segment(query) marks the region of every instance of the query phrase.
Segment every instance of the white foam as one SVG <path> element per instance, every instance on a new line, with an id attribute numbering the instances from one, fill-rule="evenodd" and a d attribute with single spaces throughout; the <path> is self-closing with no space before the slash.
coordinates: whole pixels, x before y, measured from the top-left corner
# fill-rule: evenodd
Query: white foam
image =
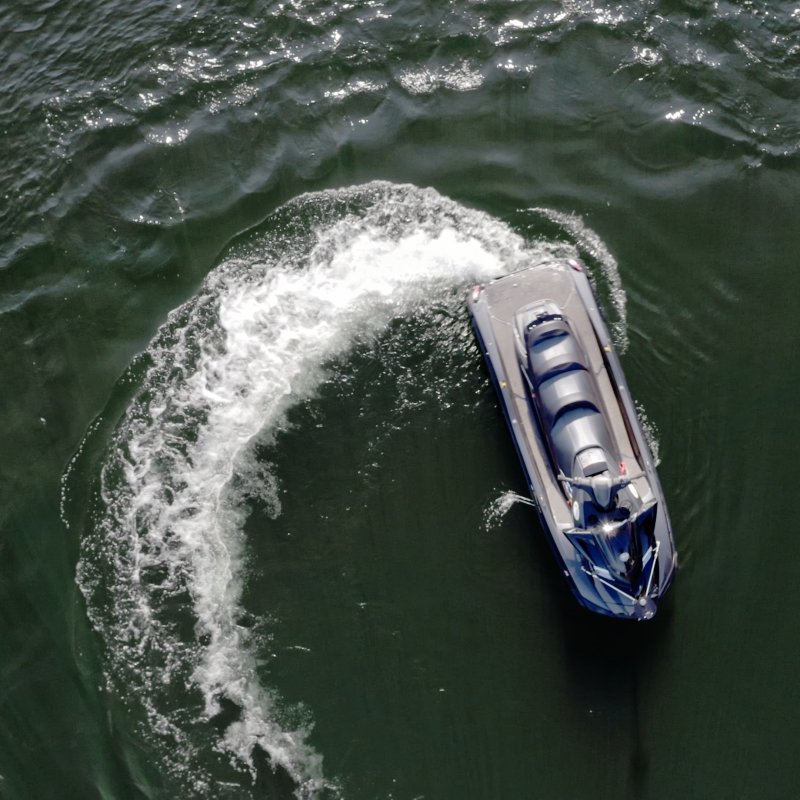
<path id="1" fill-rule="evenodd" d="M 656 425 L 647 414 L 645 408 L 639 401 L 635 401 L 635 405 L 638 417 L 646 440 L 650 449 L 654 466 L 657 467 L 661 464 L 660 453 L 660 448 L 659 431 Z"/>
<path id="2" fill-rule="evenodd" d="M 500 524 L 505 516 L 513 506 L 519 503 L 530 506 L 535 506 L 534 502 L 528 497 L 519 494 L 511 490 L 507 490 L 494 499 L 485 509 L 483 514 L 484 530 L 489 532 Z"/>
<path id="3" fill-rule="evenodd" d="M 212 737 L 214 749 L 253 770 L 252 750 L 257 744 L 295 779 L 299 795 L 311 796 L 325 784 L 320 757 L 307 742 L 308 724 L 288 728 L 279 699 L 259 682 L 252 632 L 241 625 L 242 572 L 245 556 L 243 497 L 257 492 L 272 514 L 280 513 L 276 477 L 253 457 L 254 445 L 281 428 L 287 408 L 312 394 L 325 378 L 326 363 L 347 353 L 353 344 L 378 334 L 392 320 L 449 297 L 460 305 L 462 287 L 524 266 L 532 256 L 521 239 L 503 224 L 426 190 L 382 184 L 301 197 L 282 219 L 310 221 L 294 237 L 271 233 L 213 271 L 195 299 L 172 314 L 146 353 L 151 364 L 136 397 L 115 431 L 101 475 L 105 512 L 83 543 L 78 576 L 94 624 L 108 642 L 108 685 L 134 694 L 144 709 L 150 729 L 165 737 L 167 768 L 201 795 L 211 783 L 201 764 L 205 738 Z M 242 711 L 216 739 L 208 720 L 219 712 L 224 698 Z M 189 688 L 203 699 L 195 713 L 173 700 Z M 190 612 L 193 637 L 173 617 Z M 177 599 L 179 612 L 166 610 L 167 601 Z"/>

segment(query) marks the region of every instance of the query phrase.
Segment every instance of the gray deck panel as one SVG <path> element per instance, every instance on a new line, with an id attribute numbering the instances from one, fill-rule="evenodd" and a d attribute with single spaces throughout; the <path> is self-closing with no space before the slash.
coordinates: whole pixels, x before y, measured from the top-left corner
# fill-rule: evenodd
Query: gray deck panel
<path id="1" fill-rule="evenodd" d="M 515 346 L 513 321 L 515 313 L 527 303 L 540 300 L 551 300 L 558 305 L 569 320 L 589 359 L 589 366 L 595 377 L 614 446 L 621 455 L 630 475 L 637 473 L 643 469 L 637 460 L 606 369 L 599 342 L 569 273 L 562 267 L 541 266 L 488 284 L 484 289 L 484 294 L 493 323 L 497 344 L 497 352 L 515 399 L 517 424 L 523 427 L 527 440 L 535 438 L 534 425 L 525 395 L 526 388 L 518 365 Z M 550 467 L 537 451 L 528 448 L 528 452 L 542 479 L 548 503 L 560 527 L 571 527 L 573 523 L 571 512 L 565 501 L 559 485 L 551 476 Z M 642 496 L 649 494 L 649 488 L 646 478 L 634 481 Z"/>

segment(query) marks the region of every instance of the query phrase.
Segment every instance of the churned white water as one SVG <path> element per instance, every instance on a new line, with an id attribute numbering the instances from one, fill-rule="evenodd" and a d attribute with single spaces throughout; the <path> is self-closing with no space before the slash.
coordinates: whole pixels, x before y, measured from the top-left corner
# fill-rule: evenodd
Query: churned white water
<path id="1" fill-rule="evenodd" d="M 102 468 L 100 485 L 101 511 L 84 541 L 77 575 L 94 625 L 108 645 L 108 687 L 142 709 L 147 727 L 163 738 L 166 767 L 197 794 L 208 793 L 211 782 L 202 765 L 210 749 L 242 768 L 254 770 L 253 753 L 257 745 L 293 777 L 299 796 L 312 796 L 326 785 L 320 756 L 307 742 L 310 714 L 288 713 L 274 693 L 259 680 L 253 631 L 242 623 L 245 499 L 255 494 L 273 515 L 280 514 L 276 477 L 254 457 L 254 447 L 280 429 L 289 407 L 310 396 L 326 377 L 326 364 L 382 331 L 390 321 L 438 303 L 462 307 L 465 287 L 542 260 L 546 250 L 534 251 L 504 224 L 447 200 L 431 190 L 374 183 L 362 188 L 306 196 L 285 207 L 274 231 L 255 239 L 211 273 L 195 299 L 173 312 L 144 355 L 148 366 L 134 399 L 114 431 Z M 210 724 L 224 704 L 239 714 L 217 735 Z M 187 689 L 197 697 L 197 709 L 186 708 Z"/>
<path id="2" fill-rule="evenodd" d="M 483 526 L 485 531 L 489 532 L 499 525 L 514 505 L 521 504 L 535 508 L 535 504 L 531 498 L 519 494 L 511 490 L 506 490 L 489 503 L 485 508 L 483 514 Z"/>

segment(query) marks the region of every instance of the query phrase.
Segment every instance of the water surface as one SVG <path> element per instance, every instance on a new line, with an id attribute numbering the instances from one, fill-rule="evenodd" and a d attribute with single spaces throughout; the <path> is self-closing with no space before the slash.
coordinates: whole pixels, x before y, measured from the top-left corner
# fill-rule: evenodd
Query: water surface
<path id="1" fill-rule="evenodd" d="M 6 9 L 2 46 L 0 324 L 4 344 L 0 478 L 0 796 L 11 798 L 499 798 L 788 798 L 800 792 L 796 771 L 798 627 L 792 589 L 799 536 L 790 514 L 797 445 L 795 399 L 800 391 L 796 326 L 800 128 L 800 12 L 792 3 L 414 2 L 158 3 L 146 7 L 49 0 Z M 668 607 L 649 626 L 613 626 L 575 609 L 529 507 L 511 500 L 525 486 L 464 311 L 463 295 L 472 283 L 565 256 L 584 258 L 595 280 L 658 458 L 682 563 Z"/>

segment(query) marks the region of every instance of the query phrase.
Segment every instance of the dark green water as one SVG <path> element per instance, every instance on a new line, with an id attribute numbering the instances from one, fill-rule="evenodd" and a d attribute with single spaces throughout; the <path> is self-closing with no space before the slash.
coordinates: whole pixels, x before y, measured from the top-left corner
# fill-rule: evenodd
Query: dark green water
<path id="1" fill-rule="evenodd" d="M 796 303 L 800 297 L 800 11 L 792 2 L 505 2 L 67 3 L 54 0 L 4 6 L 0 55 L 0 333 L 3 341 L 0 458 L 0 798 L 345 798 L 418 799 L 794 798 L 800 795 L 795 752 L 800 736 L 800 628 L 795 588 L 800 536 L 794 516 L 800 383 Z M 657 448 L 682 565 L 667 608 L 649 625 L 614 626 L 575 609 L 528 507 L 502 503 L 523 481 L 461 303 L 470 283 L 565 254 L 582 256 L 597 280 L 618 339 L 627 376 Z"/>

